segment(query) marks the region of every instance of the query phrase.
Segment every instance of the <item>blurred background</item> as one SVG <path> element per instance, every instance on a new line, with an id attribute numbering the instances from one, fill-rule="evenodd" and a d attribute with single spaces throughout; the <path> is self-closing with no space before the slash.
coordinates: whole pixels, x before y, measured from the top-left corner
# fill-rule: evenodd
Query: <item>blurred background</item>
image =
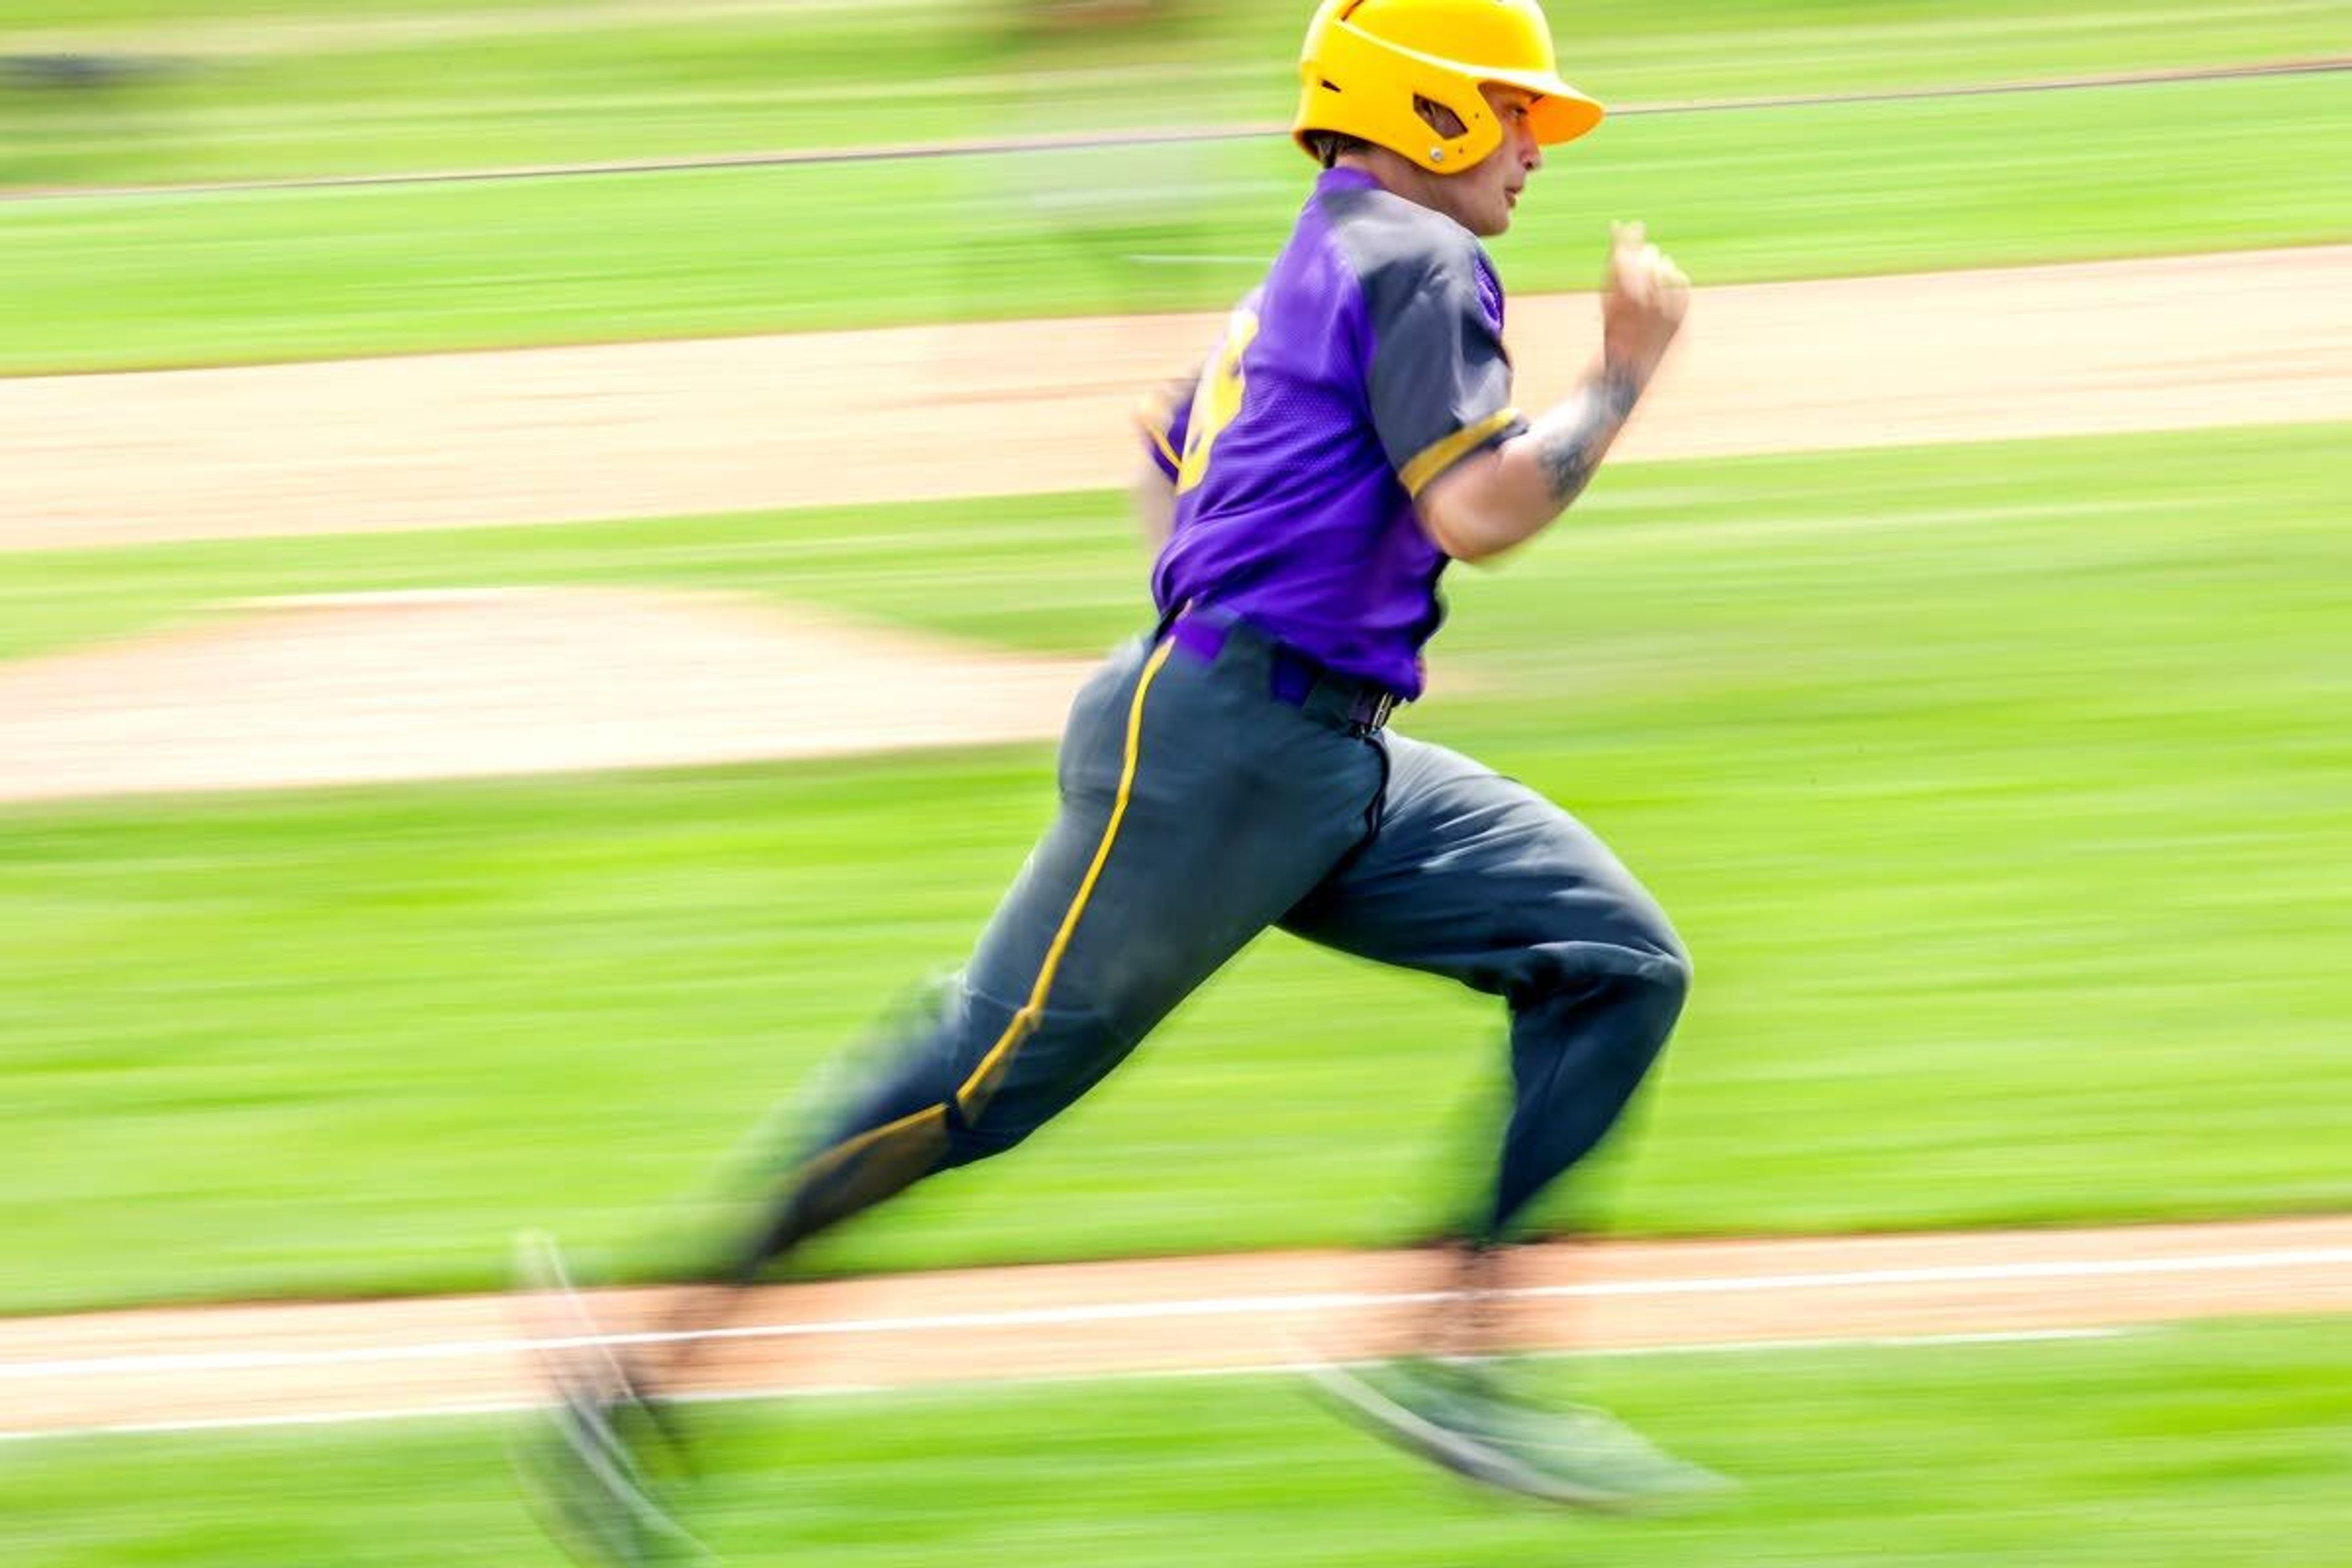
<path id="1" fill-rule="evenodd" d="M 1137 397 L 1194 363 L 1285 237 L 1313 170 L 1284 136 L 1307 5 L 1252 0 L 0 1 L 0 1337 L 68 1312 L 494 1290 L 517 1226 L 556 1228 L 606 1278 L 656 1279 L 705 1245 L 786 1107 L 910 987 L 957 962 L 1048 815 L 1061 705 L 1101 650 L 1148 623 L 1147 560 L 1124 501 Z M 1602 833 L 1672 910 L 1698 959 L 1694 1006 L 1623 1148 L 1550 1217 L 1647 1239 L 2336 1218 L 2352 1210 L 2344 934 L 2351 926 L 2352 33 L 2341 1 L 1709 0 L 1667 8 L 1554 2 L 1563 73 L 1616 110 L 1599 134 L 1553 154 L 1496 256 L 1526 399 L 1557 395 L 1590 354 L 1608 223 L 1641 217 L 1701 288 L 1683 355 L 1573 518 L 1497 572 L 1454 572 L 1431 697 L 1402 722 L 1542 788 Z M 1738 1510 L 1644 1530 L 1501 1511 L 1401 1468 L 1266 1381 L 925 1390 L 715 1415 L 711 1526 L 731 1561 L 1165 1560 L 1517 1563 L 1567 1542 L 1624 1561 L 2331 1563 L 2352 1421 L 2346 1324 L 2247 1269 L 2246 1320 L 2066 1342 L 1580 1361 L 1546 1369 L 1751 1483 Z M 934 1184 L 811 1260 L 828 1274 L 1406 1242 L 1475 1192 L 1500 1021 L 1482 1001 L 1270 938 L 1212 985 L 1102 1090 L 1010 1161 Z M 551 1561 L 498 1472 L 494 1423 L 451 1421 L 0 1444 L 0 1542 L 40 1563 Z M 69 1358 L 18 1348 L 0 1370 L 71 1413 Z M 181 1330 L 143 1320 L 100 1330 L 109 1355 L 169 1351 Z"/>

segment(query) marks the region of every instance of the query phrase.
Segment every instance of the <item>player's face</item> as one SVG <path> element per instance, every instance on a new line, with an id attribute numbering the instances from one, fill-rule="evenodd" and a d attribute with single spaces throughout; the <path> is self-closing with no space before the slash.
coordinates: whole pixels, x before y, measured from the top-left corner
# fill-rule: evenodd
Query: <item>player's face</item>
<path id="1" fill-rule="evenodd" d="M 1444 181 L 1449 216 L 1481 238 L 1500 236 L 1510 227 L 1513 210 L 1532 174 L 1542 166 L 1542 154 L 1528 117 L 1536 96 L 1516 88 L 1488 85 L 1480 89 L 1503 128 L 1503 141 L 1497 148 L 1477 164 Z"/>

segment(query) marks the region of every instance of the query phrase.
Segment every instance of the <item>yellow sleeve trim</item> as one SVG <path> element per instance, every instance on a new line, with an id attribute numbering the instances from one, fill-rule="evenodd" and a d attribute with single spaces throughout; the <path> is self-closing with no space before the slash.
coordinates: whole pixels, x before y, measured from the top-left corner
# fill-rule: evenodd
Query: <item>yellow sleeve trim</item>
<path id="1" fill-rule="evenodd" d="M 1160 457 L 1163 458 L 1171 471 L 1181 469 L 1181 458 L 1170 443 L 1164 429 L 1152 425 L 1139 422 L 1150 440 Z"/>
<path id="2" fill-rule="evenodd" d="M 1398 477 L 1409 494 L 1417 497 L 1424 487 L 1460 459 L 1523 416 L 1516 407 L 1507 407 L 1489 417 L 1443 438 L 1425 448 L 1400 468 Z"/>
<path id="3" fill-rule="evenodd" d="M 1171 470 L 1181 468 L 1181 459 L 1168 439 L 1168 428 L 1172 420 L 1172 403 L 1165 392 L 1148 395 L 1134 411 L 1135 424 L 1147 437 Z"/>

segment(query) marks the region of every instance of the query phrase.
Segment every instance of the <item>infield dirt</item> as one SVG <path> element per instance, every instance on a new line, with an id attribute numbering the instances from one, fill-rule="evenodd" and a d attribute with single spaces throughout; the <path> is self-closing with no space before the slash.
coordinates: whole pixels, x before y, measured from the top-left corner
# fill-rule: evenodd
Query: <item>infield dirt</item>
<path id="1" fill-rule="evenodd" d="M 1220 333 L 1216 316 L 1051 321 L 0 381 L 0 426 L 10 431 L 11 458 L 0 474 L 0 549 L 544 522 L 1108 488 L 1126 484 L 1140 452 L 1129 415 L 1146 388 L 1198 364 Z M 1680 349 L 1611 460 L 1624 461 L 2352 418 L 2352 246 L 2120 262 L 1700 289 Z M 1563 394 L 1598 347 L 1598 310 L 1586 294 L 1515 300 L 1509 328 L 1525 405 L 1539 409 Z"/>

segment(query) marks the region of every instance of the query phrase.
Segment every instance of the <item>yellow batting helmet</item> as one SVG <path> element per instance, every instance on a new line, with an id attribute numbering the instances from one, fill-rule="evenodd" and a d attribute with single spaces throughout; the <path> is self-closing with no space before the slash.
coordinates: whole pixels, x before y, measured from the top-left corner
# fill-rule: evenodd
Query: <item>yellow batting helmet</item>
<path id="1" fill-rule="evenodd" d="M 1502 128 L 1479 90 L 1482 83 L 1512 86 L 1538 96 L 1530 119 L 1538 142 L 1549 145 L 1569 142 L 1592 130 L 1604 115 L 1602 106 L 1560 79 L 1550 29 L 1536 0 L 1324 0 L 1309 26 L 1300 60 L 1302 95 L 1293 131 L 1304 146 L 1310 132 L 1340 132 L 1382 146 L 1439 174 L 1458 173 L 1477 163 L 1502 144 Z M 1458 136 L 1441 136 L 1415 111 L 1415 98 L 1427 99 L 1452 110 L 1465 129 Z"/>

